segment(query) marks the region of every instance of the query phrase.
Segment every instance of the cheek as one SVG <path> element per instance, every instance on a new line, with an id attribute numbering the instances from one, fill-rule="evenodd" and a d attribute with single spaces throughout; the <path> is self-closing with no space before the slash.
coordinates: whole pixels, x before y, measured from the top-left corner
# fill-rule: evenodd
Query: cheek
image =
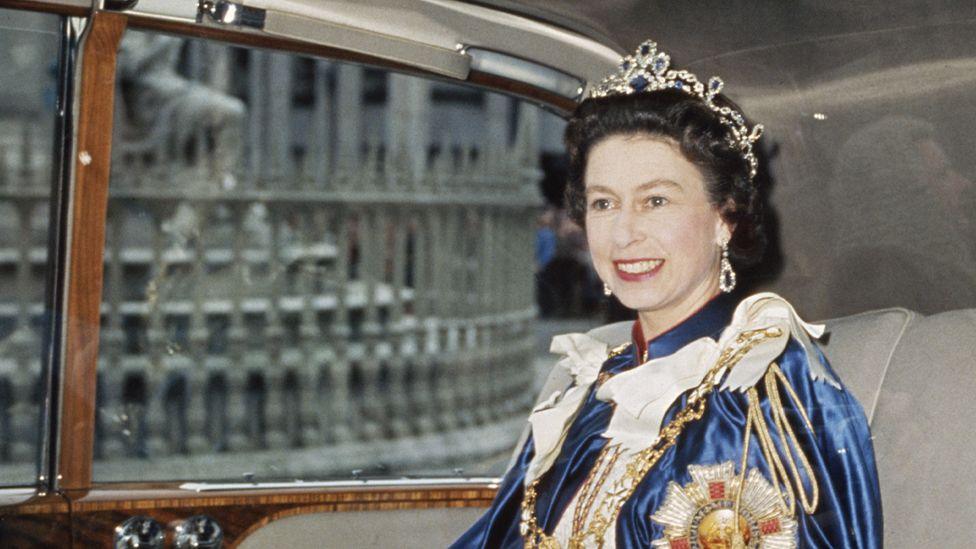
<path id="1" fill-rule="evenodd" d="M 671 226 L 671 230 L 665 232 L 663 236 L 668 242 L 668 246 L 674 255 L 700 263 L 706 263 L 710 260 L 714 250 L 716 237 L 714 233 L 714 217 L 709 215 L 701 215 L 692 217 L 686 217 L 679 220 Z"/>
<path id="2" fill-rule="evenodd" d="M 606 223 L 601 223 L 600 220 L 586 220 L 586 234 L 588 249 L 597 273 L 604 277 L 609 273 L 609 267 L 610 261 L 609 256 L 612 245 L 610 241 L 610 233 Z"/>

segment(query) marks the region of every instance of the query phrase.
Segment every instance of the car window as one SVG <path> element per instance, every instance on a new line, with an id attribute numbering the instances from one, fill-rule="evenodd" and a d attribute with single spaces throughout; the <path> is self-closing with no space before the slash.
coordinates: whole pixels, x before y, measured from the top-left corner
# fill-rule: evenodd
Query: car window
<path id="1" fill-rule="evenodd" d="M 49 213 L 54 165 L 52 157 L 56 110 L 59 36 L 59 17 L 0 9 L 0 102 L 0 485 L 35 484 L 38 473 L 38 443 L 43 431 L 41 411 L 45 400 L 45 351 L 52 319 L 47 303 Z"/>
<path id="2" fill-rule="evenodd" d="M 132 30 L 124 38 L 120 49 L 106 245 L 94 471 L 95 480 L 360 478 L 411 475 L 496 475 L 503 472 L 535 394 L 540 348 L 534 336 L 533 214 L 540 206 L 542 134 L 557 135 L 562 121 L 527 102 L 467 87 L 350 64 Z"/>
<path id="3" fill-rule="evenodd" d="M 809 32 L 828 36 L 762 47 L 746 48 L 691 64 L 697 74 L 722 74 L 750 117 L 764 124 L 774 221 L 769 230 L 778 264 L 764 273 L 768 286 L 786 296 L 809 318 L 834 318 L 887 307 L 902 307 L 924 314 L 976 307 L 976 165 L 970 152 L 974 138 L 970 114 L 974 98 L 971 67 L 976 48 L 971 38 L 974 27 L 972 20 L 944 21 L 955 10 L 947 5 L 923 14 L 905 9 L 882 14 L 889 27 L 873 21 L 876 28 L 847 34 L 839 30 L 858 19 L 841 6 L 805 7 L 838 14 L 838 28 L 829 33 L 820 27 L 823 18 L 799 18 L 790 31 L 802 37 Z"/>

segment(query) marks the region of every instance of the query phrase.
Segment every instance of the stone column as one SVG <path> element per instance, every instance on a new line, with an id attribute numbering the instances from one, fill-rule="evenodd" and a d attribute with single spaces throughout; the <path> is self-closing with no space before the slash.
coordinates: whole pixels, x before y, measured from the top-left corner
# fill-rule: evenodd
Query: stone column
<path id="1" fill-rule="evenodd" d="M 188 375 L 187 392 L 188 407 L 187 418 L 189 435 L 188 446 L 190 453 L 204 453 L 214 446 L 206 430 L 207 418 L 206 400 L 208 396 L 206 392 L 208 373 L 206 366 L 211 336 L 210 328 L 204 306 L 210 298 L 208 294 L 206 282 L 206 246 L 202 233 L 203 227 L 198 227 L 199 234 L 193 239 L 190 257 L 191 263 L 189 276 L 192 286 L 189 293 L 192 300 L 192 307 L 189 323 L 189 354 L 192 358 L 191 368 Z M 211 209 L 201 202 L 194 202 L 188 205 L 195 213 L 194 217 L 198 220 L 207 220 Z"/>
<path id="2" fill-rule="evenodd" d="M 293 84 L 293 65 L 295 56 L 284 53 L 270 53 L 268 61 L 268 79 L 265 83 L 268 87 L 268 116 L 265 127 L 268 148 L 269 176 L 275 183 L 275 188 L 294 187 L 295 171 L 292 157 L 291 104 Z"/>
<path id="3" fill-rule="evenodd" d="M 405 355 L 412 354 L 412 335 L 404 333 L 404 315 L 403 296 L 406 268 L 406 242 L 410 216 L 407 211 L 389 220 L 389 230 L 384 240 L 392 239 L 389 250 L 393 256 L 387 259 L 391 262 L 391 276 L 389 282 L 392 295 L 388 308 L 387 337 L 391 347 L 391 355 L 388 360 L 390 370 L 387 391 L 384 397 L 388 402 L 388 410 L 392 437 L 404 437 L 411 431 L 408 425 L 409 411 L 407 400 L 409 392 L 406 385 L 405 370 Z"/>
<path id="4" fill-rule="evenodd" d="M 248 424 L 254 411 L 247 409 L 245 395 L 247 388 L 248 368 L 251 354 L 248 348 L 248 336 L 244 315 L 241 290 L 244 286 L 244 254 L 245 234 L 243 228 L 244 204 L 226 203 L 225 207 L 229 210 L 232 230 L 232 242 L 230 272 L 231 287 L 226 289 L 226 297 L 230 303 L 228 335 L 228 355 L 230 359 L 230 367 L 227 378 L 228 396 L 228 422 L 232 428 L 228 443 L 231 450 L 240 450 L 252 447 L 252 442 L 248 437 Z"/>
<path id="5" fill-rule="evenodd" d="M 379 306 L 378 299 L 383 261 L 382 234 L 385 226 L 383 213 L 375 207 L 360 211 L 361 268 L 359 273 L 365 294 L 364 319 L 362 326 L 362 339 L 364 352 L 360 364 L 363 380 L 362 419 L 362 434 L 367 441 L 379 438 L 384 430 L 383 425 L 387 420 L 384 416 L 379 385 L 380 362 L 385 358 L 377 352 L 381 337 L 381 327 L 379 321 Z"/>
<path id="6" fill-rule="evenodd" d="M 428 205 L 419 210 L 415 238 L 414 265 L 414 308 L 416 320 L 413 335 L 417 344 L 417 355 L 412 365 L 414 378 L 411 406 L 415 416 L 415 428 L 418 433 L 427 433 L 434 430 L 436 423 L 436 410 L 435 395 L 431 390 L 430 373 L 436 341 L 428 332 L 428 322 L 433 320 L 433 302 L 435 298 L 435 288 L 434 283 L 435 271 L 431 241 L 433 207 Z"/>
<path id="7" fill-rule="evenodd" d="M 346 208 L 340 206 L 336 211 L 336 232 L 337 254 L 335 266 L 335 287 L 336 307 L 330 334 L 335 354 L 331 361 L 323 363 L 320 386 L 327 386 L 329 390 L 322 401 L 324 414 L 320 420 L 320 428 L 330 430 L 325 438 L 332 438 L 339 444 L 351 440 L 353 436 L 352 422 L 356 421 L 348 387 L 349 369 L 348 351 L 351 332 L 349 324 L 348 294 L 351 245 L 350 216 Z"/>
<path id="8" fill-rule="evenodd" d="M 459 250 L 461 241 L 461 209 L 449 206 L 443 210 L 446 222 L 436 244 L 440 250 L 445 278 L 442 287 L 446 298 L 441 303 L 443 321 L 446 325 L 443 330 L 443 338 L 446 347 L 442 353 L 444 371 L 438 385 L 440 406 L 448 424 L 466 426 L 473 423 L 471 411 L 467 409 L 467 402 L 463 399 L 465 378 L 470 364 L 461 351 L 460 322 L 457 312 L 462 303 L 461 297 L 463 292 L 461 285 L 463 281 Z"/>
<path id="9" fill-rule="evenodd" d="M 510 137 L 512 98 L 496 93 L 485 93 L 485 101 L 486 133 L 480 141 L 482 156 L 482 167 L 486 170 L 497 170 L 499 163 L 503 158 L 507 149 Z M 486 178 L 486 182 L 490 184 L 498 182 L 497 178 Z"/>
<path id="10" fill-rule="evenodd" d="M 265 86 L 268 76 L 267 66 L 269 53 L 261 50 L 248 50 L 249 60 L 248 83 L 249 96 L 248 106 L 246 147 L 248 151 L 248 184 L 256 188 L 266 175 L 266 156 L 268 152 L 267 119 L 267 113 L 268 109 Z"/>
<path id="11" fill-rule="evenodd" d="M 43 300 L 32 289 L 32 263 L 30 255 L 32 244 L 30 218 L 36 202 L 27 196 L 13 201 L 17 220 L 17 258 L 16 269 L 17 307 L 13 332 L 2 342 L 9 346 L 0 359 L 0 366 L 10 374 L 11 396 L 16 404 L 3 403 L 7 408 L 10 440 L 9 457 L 16 462 L 29 461 L 36 450 L 39 406 L 31 397 L 33 387 L 40 374 L 40 341 L 33 329 L 31 307 L 33 302 Z"/>
<path id="12" fill-rule="evenodd" d="M 424 325 L 425 333 L 424 342 L 424 361 L 420 364 L 423 368 L 422 373 L 422 382 L 427 394 L 425 399 L 428 403 L 430 429 L 436 431 L 451 428 L 455 423 L 452 404 L 449 398 L 449 389 L 444 388 L 451 382 L 445 378 L 442 364 L 447 360 L 445 342 L 443 335 L 444 316 L 448 310 L 446 281 L 448 276 L 442 237 L 444 230 L 444 219 L 445 207 L 438 205 L 428 206 L 424 242 L 429 266 L 427 287 L 428 303 Z"/>
<path id="13" fill-rule="evenodd" d="M 337 148 L 336 155 L 338 172 L 348 172 L 354 170 L 359 166 L 361 157 L 360 149 L 363 144 L 363 103 L 362 98 L 363 76 L 364 69 L 360 66 L 343 63 L 336 65 L 336 101 L 337 105 L 336 116 L 336 142 Z"/>
<path id="14" fill-rule="evenodd" d="M 429 80 L 391 72 L 388 77 L 388 95 L 386 124 L 387 159 L 392 158 L 394 168 L 387 171 L 388 178 L 395 174 L 402 176 L 413 185 L 419 182 L 426 168 L 430 137 L 429 125 L 431 104 L 430 99 L 431 84 Z"/>
<path id="15" fill-rule="evenodd" d="M 333 112 L 332 97 L 329 89 L 328 78 L 331 67 L 331 62 L 318 60 L 314 66 L 314 78 L 313 83 L 314 105 L 312 115 L 311 132 L 304 162 L 303 183 L 317 189 L 325 189 L 333 175 L 333 151 L 332 126 Z"/>

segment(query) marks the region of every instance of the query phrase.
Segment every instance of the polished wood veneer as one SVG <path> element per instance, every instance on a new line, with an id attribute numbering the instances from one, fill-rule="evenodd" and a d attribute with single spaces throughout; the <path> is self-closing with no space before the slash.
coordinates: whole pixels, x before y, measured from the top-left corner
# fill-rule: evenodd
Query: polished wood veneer
<path id="1" fill-rule="evenodd" d="M 67 6 L 29 0 L 0 0 L 0 8 L 15 9 L 53 13 L 74 16 L 85 16 L 90 12 L 89 8 L 77 6 Z"/>
<path id="2" fill-rule="evenodd" d="M 234 547 L 255 530 L 272 521 L 283 517 L 311 513 L 354 511 L 371 511 L 488 506 L 496 492 L 492 486 L 395 489 L 385 488 L 294 490 L 250 490 L 219 492 L 189 492 L 168 487 L 147 490 L 133 486 L 113 485 L 74 495 L 72 506 L 75 527 L 73 539 L 74 547 L 110 547 L 115 526 L 132 516 L 143 515 L 151 517 L 167 527 L 167 534 L 171 535 L 174 525 L 191 516 L 204 513 L 216 520 L 223 530 L 225 547 Z"/>
<path id="3" fill-rule="evenodd" d="M 88 487 L 91 483 L 95 414 L 95 392 L 100 324 L 100 306 L 102 293 L 106 214 L 108 198 L 117 49 L 128 20 L 124 15 L 101 12 L 91 18 L 82 49 L 78 115 L 78 131 L 75 152 L 75 176 L 71 200 L 72 208 L 65 322 L 65 341 L 61 427 L 59 441 L 60 450 L 59 474 L 60 486 L 64 489 Z"/>
<path id="4" fill-rule="evenodd" d="M 0 508 L 0 546 L 13 549 L 46 547 L 57 548 L 71 547 L 71 528 L 68 501 L 57 493 L 34 496 L 16 506 Z"/>
<path id="5" fill-rule="evenodd" d="M 90 17 L 81 49 L 76 106 L 77 134 L 72 158 L 74 178 L 70 193 L 69 252 L 65 280 L 63 395 L 60 430 L 57 442 L 60 448 L 57 481 L 62 492 L 37 495 L 17 504 L 0 508 L 0 547 L 111 547 L 116 526 L 131 516 L 148 515 L 165 525 L 170 536 L 173 525 L 195 514 L 205 514 L 217 520 L 224 532 L 225 547 L 234 547 L 259 527 L 282 517 L 311 513 L 467 507 L 488 507 L 497 490 L 491 485 L 467 485 L 424 487 L 370 487 L 188 492 L 171 483 L 93 484 L 92 473 L 96 380 L 102 292 L 105 228 L 111 155 L 117 50 L 123 34 L 128 26 L 274 49 L 367 63 L 405 72 L 430 76 L 421 70 L 337 49 L 210 27 L 199 27 L 99 11 Z M 572 102 L 499 77 L 473 72 L 469 82 L 529 97 L 563 110 L 572 109 Z M 0 0 L 0 7 L 59 13 L 71 16 L 88 16 L 88 9 L 67 8 L 26 0 Z"/>

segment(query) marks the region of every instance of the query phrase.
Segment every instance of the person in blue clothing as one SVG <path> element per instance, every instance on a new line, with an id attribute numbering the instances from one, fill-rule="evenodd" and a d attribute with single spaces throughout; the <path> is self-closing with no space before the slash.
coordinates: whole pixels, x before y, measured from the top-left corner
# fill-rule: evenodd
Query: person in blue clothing
<path id="1" fill-rule="evenodd" d="M 749 123 L 738 107 L 722 94 L 723 82 L 715 76 L 706 81 L 671 66 L 669 57 L 648 40 L 580 103 L 565 132 L 570 161 L 567 196 L 571 213 L 585 230 L 594 266 L 609 293 L 638 314 L 633 325 L 611 325 L 585 333 L 554 337 L 551 350 L 564 356 L 555 367 L 567 380 L 538 404 L 529 416 L 530 434 L 513 467 L 505 474 L 491 508 L 453 545 L 458 548 L 542 547 L 547 548 L 610 547 L 701 548 L 882 547 L 882 513 L 873 450 L 866 418 L 859 404 L 840 382 L 814 341 L 823 335 L 823 327 L 804 322 L 786 300 L 772 293 L 737 296 L 735 270 L 758 260 L 764 248 L 762 194 L 755 181 L 758 162 L 754 148 L 763 128 Z"/>
<path id="2" fill-rule="evenodd" d="M 539 307 L 540 316 L 545 317 L 551 316 L 554 310 L 556 296 L 553 290 L 553 281 L 547 269 L 556 255 L 557 245 L 557 237 L 554 227 L 554 213 L 552 209 L 547 209 L 538 217 L 535 241 L 535 260 L 536 300 Z"/>

